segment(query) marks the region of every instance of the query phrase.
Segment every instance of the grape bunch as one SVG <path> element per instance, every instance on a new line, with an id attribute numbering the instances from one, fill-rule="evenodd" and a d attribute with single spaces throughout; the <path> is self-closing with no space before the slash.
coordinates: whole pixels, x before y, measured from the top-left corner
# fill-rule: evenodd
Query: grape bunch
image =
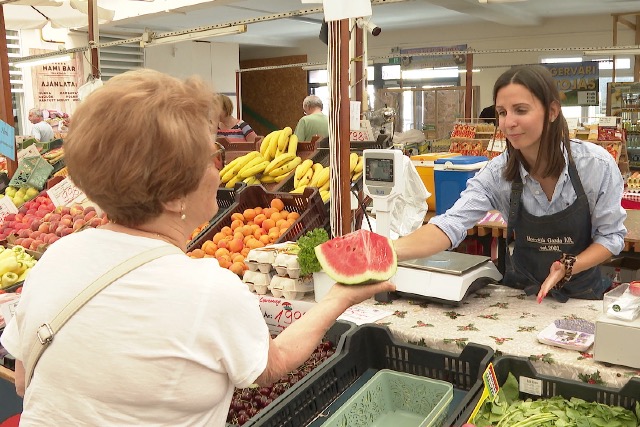
<path id="1" fill-rule="evenodd" d="M 295 370 L 285 375 L 272 385 L 265 387 L 260 387 L 255 384 L 249 387 L 241 389 L 235 389 L 232 398 L 226 422 L 235 425 L 242 426 L 263 409 L 269 405 L 279 396 L 335 353 L 335 346 L 329 341 L 323 341 L 316 348 L 308 360 L 301 366 Z"/>

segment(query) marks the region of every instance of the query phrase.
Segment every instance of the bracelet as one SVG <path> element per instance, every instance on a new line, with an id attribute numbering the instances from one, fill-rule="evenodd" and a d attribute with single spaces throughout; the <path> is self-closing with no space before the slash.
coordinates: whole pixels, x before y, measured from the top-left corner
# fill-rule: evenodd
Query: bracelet
<path id="1" fill-rule="evenodd" d="M 572 273 L 573 267 L 576 261 L 577 261 L 577 257 L 569 254 L 563 253 L 562 257 L 558 261 L 563 264 L 565 268 L 565 275 L 556 285 L 558 289 L 562 288 L 572 277 Z"/>

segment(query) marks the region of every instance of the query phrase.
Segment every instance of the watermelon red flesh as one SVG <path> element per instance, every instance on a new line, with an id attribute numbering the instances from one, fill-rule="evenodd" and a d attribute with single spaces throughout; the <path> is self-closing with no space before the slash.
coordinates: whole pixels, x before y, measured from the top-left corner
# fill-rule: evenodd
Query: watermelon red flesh
<path id="1" fill-rule="evenodd" d="M 397 269 L 397 257 L 391 239 L 371 232 L 367 230 L 362 229 L 343 236 L 335 238 L 315 247 L 316 256 L 323 270 L 334 280 L 340 283 L 354 285 L 364 284 L 387 280 L 395 274 Z"/>

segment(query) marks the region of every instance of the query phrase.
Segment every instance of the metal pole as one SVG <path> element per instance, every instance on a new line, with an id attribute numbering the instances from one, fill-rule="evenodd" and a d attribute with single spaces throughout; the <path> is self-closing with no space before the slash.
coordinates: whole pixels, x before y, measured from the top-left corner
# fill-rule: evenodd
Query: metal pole
<path id="1" fill-rule="evenodd" d="M 6 32 L 3 5 L 0 5 L 0 39 L 4 41 L 0 45 L 0 84 L 2 88 L 2 93 L 1 97 L 2 101 L 0 104 L 0 119 L 9 125 L 14 126 L 14 118 L 9 71 L 8 54 L 8 50 L 6 40 Z M 17 161 L 7 158 L 7 173 L 10 179 L 14 175 L 17 169 Z M 15 146 L 14 142 L 14 158 L 17 159 Z"/>

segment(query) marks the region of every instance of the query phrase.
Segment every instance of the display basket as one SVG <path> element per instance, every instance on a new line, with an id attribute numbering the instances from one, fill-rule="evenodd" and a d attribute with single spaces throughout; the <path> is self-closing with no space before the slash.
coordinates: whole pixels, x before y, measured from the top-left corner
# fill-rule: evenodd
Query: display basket
<path id="1" fill-rule="evenodd" d="M 260 420 L 268 413 L 270 408 L 275 406 L 282 402 L 287 401 L 290 396 L 296 394 L 298 389 L 304 387 L 306 383 L 312 381 L 314 376 L 320 369 L 329 364 L 337 357 L 344 348 L 346 336 L 356 328 L 356 325 L 350 322 L 336 321 L 324 335 L 324 339 L 332 342 L 335 346 L 335 353 L 329 357 L 322 363 L 279 396 L 269 405 L 242 426 L 247 427 L 258 425 Z M 234 426 L 234 424 L 227 423 L 226 426 Z"/>
<path id="2" fill-rule="evenodd" d="M 396 425 L 422 427 L 441 427 L 448 410 L 449 405 L 453 397 L 453 386 L 449 383 L 420 376 L 384 369 L 379 371 L 321 426 L 326 427 L 335 427 L 369 425 Z"/>
<path id="3" fill-rule="evenodd" d="M 227 188 L 221 187 L 218 189 L 216 198 L 219 208 L 218 212 L 209 221 L 209 225 L 214 224 L 231 210 L 237 206 L 236 199 L 237 195 L 248 186 L 244 183 L 240 182 L 235 184 L 234 188 Z M 195 236 L 187 245 L 187 250 L 188 252 L 195 248 L 195 244 L 203 234 L 207 232 L 208 227 L 205 227 L 202 231 Z"/>
<path id="4" fill-rule="evenodd" d="M 454 396 L 442 426 L 450 426 L 462 419 L 461 415 L 471 404 L 473 399 L 483 386 L 481 376 L 495 353 L 490 347 L 469 343 L 459 355 L 399 341 L 392 337 L 389 329 L 383 326 L 370 324 L 358 327 L 346 337 L 345 345 L 339 355 L 328 364 L 321 368 L 302 386 L 272 407 L 255 425 L 259 426 L 280 427 L 320 426 L 348 400 L 354 393 L 380 370 L 387 369 L 452 383 Z"/>
<path id="5" fill-rule="evenodd" d="M 59 138 L 48 142 L 36 142 L 36 146 L 39 150 L 41 154 L 54 149 L 54 148 L 58 148 L 63 146 L 63 139 Z"/>
<path id="6" fill-rule="evenodd" d="M 278 198 L 282 200 L 285 209 L 290 212 L 296 212 L 301 215 L 275 242 L 295 241 L 306 232 L 315 228 L 321 228 L 325 226 L 326 220 L 326 213 L 319 192 L 316 188 L 308 188 L 301 194 L 293 194 L 286 192 L 268 192 L 262 185 L 251 185 L 236 194 L 235 204 L 232 209 L 228 209 L 218 220 L 205 229 L 198 238 L 193 240 L 193 244 L 190 246 L 191 250 L 201 247 L 204 242 L 210 239 L 225 226 L 230 226 L 232 213 L 241 213 L 246 209 L 262 206 L 267 207 L 274 198 Z"/>
<path id="7" fill-rule="evenodd" d="M 53 166 L 40 156 L 33 156 L 22 159 L 13 177 L 9 183 L 10 186 L 18 188 L 23 187 L 36 187 L 39 191 L 43 189 L 50 175 L 53 170 Z"/>
<path id="8" fill-rule="evenodd" d="M 618 389 L 609 388 L 595 384 L 590 384 L 574 380 L 565 379 L 546 375 L 538 374 L 532 364 L 527 358 L 512 356 L 501 356 L 495 360 L 493 364 L 498 384 L 502 385 L 506 380 L 510 372 L 521 385 L 523 380 L 526 380 L 528 393 L 521 390 L 519 395 L 520 399 L 537 399 L 561 396 L 566 399 L 577 398 L 590 402 L 623 407 L 634 412 L 636 403 L 640 401 L 640 378 L 630 378 L 626 385 Z M 480 398 L 480 393 L 474 399 L 473 404 L 469 406 L 456 426 L 466 423 Z"/>

